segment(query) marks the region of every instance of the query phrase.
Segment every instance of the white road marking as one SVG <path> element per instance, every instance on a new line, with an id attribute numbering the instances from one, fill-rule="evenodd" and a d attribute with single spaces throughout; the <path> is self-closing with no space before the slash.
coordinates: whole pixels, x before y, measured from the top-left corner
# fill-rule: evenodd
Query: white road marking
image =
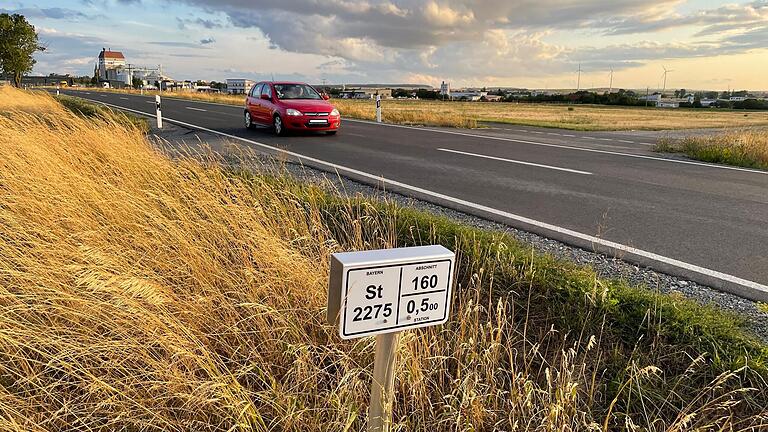
<path id="1" fill-rule="evenodd" d="M 560 135 L 562 134 L 558 133 L 547 132 L 548 135 L 562 136 Z"/>
<path id="2" fill-rule="evenodd" d="M 153 101 L 144 101 L 147 103 L 154 104 L 157 102 Z"/>
<path id="3" fill-rule="evenodd" d="M 207 110 L 198 108 L 190 107 L 185 107 L 186 109 L 198 111 L 205 112 L 207 112 Z"/>
<path id="4" fill-rule="evenodd" d="M 575 137 L 575 135 L 569 134 L 563 134 L 563 136 L 568 137 Z"/>
<path id="5" fill-rule="evenodd" d="M 544 134 L 544 132 L 536 131 L 530 131 L 530 133 L 539 134 Z"/>
<path id="6" fill-rule="evenodd" d="M 525 133 L 529 132 L 528 130 L 520 129 L 516 130 L 520 132 L 525 132 Z"/>
<path id="7" fill-rule="evenodd" d="M 597 138 L 589 136 L 584 136 L 586 137 L 582 137 L 588 139 L 596 140 Z"/>
<path id="8" fill-rule="evenodd" d="M 626 140 L 616 140 L 619 142 L 634 144 L 635 143 L 634 141 Z"/>
<path id="9" fill-rule="evenodd" d="M 334 169 L 344 171 L 364 177 L 379 183 L 386 184 L 481 211 L 557 233 L 628 254 L 631 254 L 722 281 L 743 286 L 758 292 L 762 297 L 768 296 L 768 286 L 728 274 L 675 259 L 572 230 L 493 208 L 415 186 L 393 180 L 388 180 L 382 177 L 341 165 L 306 156 L 256 141 L 165 117 L 166 121 L 215 134 L 251 144 L 279 153 L 318 163 Z M 99 102 L 105 105 L 148 116 L 152 114 L 103 102 Z M 611 153 L 598 150 L 590 150 L 599 153 Z M 461 133 L 445 131 L 453 134 L 466 135 Z M 419 130 L 419 128 L 405 127 Z M 373 122 L 366 123 L 378 124 Z M 661 158 L 655 159 L 666 160 Z"/>
<path id="10" fill-rule="evenodd" d="M 120 99 L 125 100 L 129 100 L 129 99 L 124 97 L 120 97 Z"/>
<path id="11" fill-rule="evenodd" d="M 589 172 L 553 166 L 535 163 L 516 160 L 492 156 L 473 153 L 443 148 L 437 148 L 438 151 L 448 152 L 470 156 L 518 164 L 543 168 L 574 173 L 585 175 L 593 175 L 593 173 Z"/>
<path id="12" fill-rule="evenodd" d="M 85 94 L 89 95 L 92 93 L 88 92 L 85 92 Z"/>

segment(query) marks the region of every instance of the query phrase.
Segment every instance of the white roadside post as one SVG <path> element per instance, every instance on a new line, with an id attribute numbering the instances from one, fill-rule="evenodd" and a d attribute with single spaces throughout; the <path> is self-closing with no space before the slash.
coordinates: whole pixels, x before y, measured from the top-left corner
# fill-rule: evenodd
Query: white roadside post
<path id="1" fill-rule="evenodd" d="M 57 84 L 56 91 L 56 95 L 58 96 L 60 95 L 59 91 L 59 87 Z"/>
<path id="2" fill-rule="evenodd" d="M 159 95 L 156 95 L 155 99 L 156 105 L 156 110 L 157 126 L 160 130 L 161 129 L 163 124 L 162 121 L 161 103 L 161 99 Z"/>
<path id="3" fill-rule="evenodd" d="M 381 104 L 381 95 L 377 94 L 376 97 L 376 119 L 377 123 L 382 121 Z"/>
<path id="4" fill-rule="evenodd" d="M 441 245 L 428 246 L 340 253 L 332 254 L 328 296 L 327 319 L 330 324 L 339 326 L 339 334 L 342 339 L 350 339 L 376 335 L 376 343 L 373 378 L 371 389 L 368 425 L 368 432 L 386 432 L 390 431 L 394 393 L 395 364 L 400 331 L 446 323 L 449 315 L 455 263 L 455 254 Z"/>

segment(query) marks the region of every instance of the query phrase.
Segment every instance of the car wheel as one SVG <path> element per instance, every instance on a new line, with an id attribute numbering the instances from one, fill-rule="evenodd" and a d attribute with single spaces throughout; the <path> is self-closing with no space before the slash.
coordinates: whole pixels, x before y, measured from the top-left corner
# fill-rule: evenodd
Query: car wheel
<path id="1" fill-rule="evenodd" d="M 254 126 L 250 112 L 246 110 L 244 113 L 244 117 L 245 127 L 248 129 L 254 129 Z"/>
<path id="2" fill-rule="evenodd" d="M 330 131 L 326 132 L 328 136 L 329 135 L 336 135 L 338 131 L 334 130 L 335 131 Z"/>
<path id="3" fill-rule="evenodd" d="M 285 133 L 284 125 L 280 116 L 276 114 L 273 118 L 273 130 L 275 135 L 280 136 L 284 135 Z"/>

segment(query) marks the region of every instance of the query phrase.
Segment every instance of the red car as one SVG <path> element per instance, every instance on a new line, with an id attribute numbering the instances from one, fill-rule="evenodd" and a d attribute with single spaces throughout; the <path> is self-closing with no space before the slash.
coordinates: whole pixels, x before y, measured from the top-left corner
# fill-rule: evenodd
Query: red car
<path id="1" fill-rule="evenodd" d="M 297 82 L 261 82 L 251 87 L 246 98 L 244 116 L 245 126 L 250 129 L 260 126 L 271 127 L 276 135 L 284 135 L 288 130 L 321 131 L 334 135 L 339 129 L 341 121 L 339 111 L 327 101 L 328 96 L 320 93 L 309 84 Z"/>

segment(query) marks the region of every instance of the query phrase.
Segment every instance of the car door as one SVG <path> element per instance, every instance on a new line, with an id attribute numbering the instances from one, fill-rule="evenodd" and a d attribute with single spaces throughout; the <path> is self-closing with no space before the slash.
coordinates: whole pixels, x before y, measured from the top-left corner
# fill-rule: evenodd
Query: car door
<path id="1" fill-rule="evenodd" d="M 265 82 L 262 88 L 261 93 L 262 97 L 260 100 L 261 120 L 260 120 L 263 124 L 272 125 L 272 114 L 275 108 L 273 101 L 273 90 L 271 84 L 267 82 Z M 266 95 L 267 99 L 264 98 Z"/>
<path id="2" fill-rule="evenodd" d="M 257 123 L 261 123 L 263 122 L 261 118 L 259 118 L 260 105 L 261 101 L 260 99 L 261 89 L 263 84 L 260 83 L 253 86 L 250 91 L 246 99 L 247 108 L 251 115 L 252 121 Z"/>

